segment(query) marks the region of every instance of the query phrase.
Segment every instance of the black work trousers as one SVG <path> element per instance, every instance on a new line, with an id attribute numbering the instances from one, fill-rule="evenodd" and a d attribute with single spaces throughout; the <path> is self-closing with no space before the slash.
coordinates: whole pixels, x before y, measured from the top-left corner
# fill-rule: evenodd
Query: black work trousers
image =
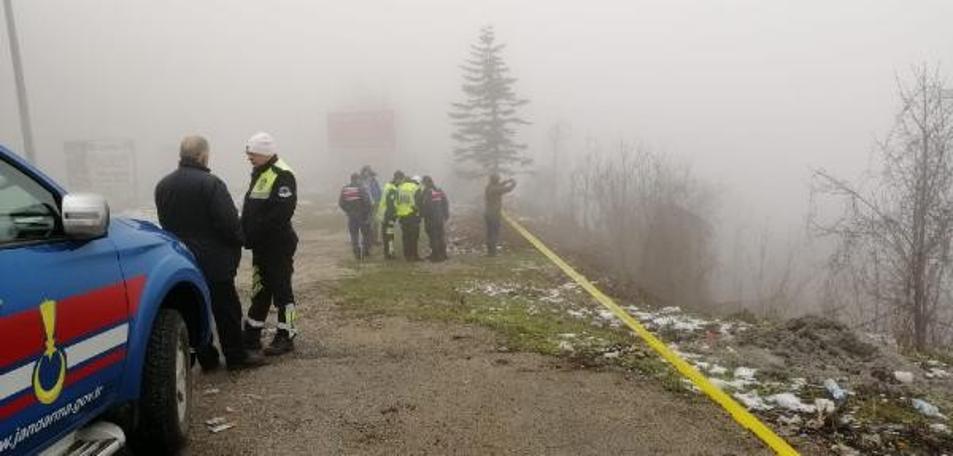
<path id="1" fill-rule="evenodd" d="M 429 258 L 433 261 L 443 261 L 447 259 L 447 249 L 445 231 L 445 221 L 443 217 L 426 217 L 424 220 L 425 230 L 428 236 L 431 253 Z"/>
<path id="2" fill-rule="evenodd" d="M 234 280 L 208 282 L 211 301 L 211 308 L 215 322 L 219 341 L 227 363 L 241 362 L 247 356 L 242 343 L 241 329 L 242 313 L 240 299 L 235 287 Z"/>
<path id="3" fill-rule="evenodd" d="M 400 217 L 404 258 L 408 261 L 419 261 L 418 243 L 420 232 L 420 218 L 417 214 L 404 217 Z"/>
<path id="4" fill-rule="evenodd" d="M 272 304 L 278 309 L 278 331 L 286 331 L 292 338 L 296 333 L 295 321 L 296 317 L 295 300 L 292 287 L 293 259 L 297 244 L 274 249 L 259 249 L 253 250 L 253 269 L 252 302 L 247 314 L 247 325 L 252 328 L 259 329 L 263 327 Z"/>

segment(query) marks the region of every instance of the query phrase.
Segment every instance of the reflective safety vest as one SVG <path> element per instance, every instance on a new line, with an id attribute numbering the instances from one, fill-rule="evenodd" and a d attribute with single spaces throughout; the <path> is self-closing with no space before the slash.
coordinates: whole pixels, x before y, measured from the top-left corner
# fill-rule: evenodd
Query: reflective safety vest
<path id="1" fill-rule="evenodd" d="M 273 187 L 278 175 L 274 168 L 277 168 L 282 171 L 294 174 L 292 170 L 283 160 L 279 159 L 271 166 L 270 166 L 259 175 L 249 194 L 249 199 L 267 199 L 270 197 Z"/>
<path id="2" fill-rule="evenodd" d="M 387 208 L 387 204 L 392 192 L 396 194 L 398 190 L 397 186 L 391 182 L 387 182 L 384 187 L 380 201 L 379 201 L 377 217 L 383 220 L 386 216 Z M 396 204 L 396 195 L 393 197 Z"/>
<path id="3" fill-rule="evenodd" d="M 395 205 L 397 217 L 406 217 L 414 214 L 417 210 L 415 197 L 420 185 L 412 181 L 407 181 L 399 185 Z"/>

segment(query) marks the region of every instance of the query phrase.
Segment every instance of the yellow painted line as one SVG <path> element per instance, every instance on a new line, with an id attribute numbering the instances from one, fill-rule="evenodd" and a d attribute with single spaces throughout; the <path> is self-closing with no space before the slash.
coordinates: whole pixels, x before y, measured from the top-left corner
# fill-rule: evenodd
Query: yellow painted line
<path id="1" fill-rule="evenodd" d="M 798 455 L 797 451 L 745 408 L 712 383 L 702 374 L 679 356 L 664 343 L 650 332 L 639 322 L 626 312 L 585 277 L 570 266 L 525 228 L 508 215 L 504 214 L 505 220 L 539 251 L 588 292 L 594 298 L 611 311 L 663 358 L 667 361 L 682 375 L 688 379 L 700 390 L 729 413 L 738 424 L 752 432 L 779 455 Z"/>

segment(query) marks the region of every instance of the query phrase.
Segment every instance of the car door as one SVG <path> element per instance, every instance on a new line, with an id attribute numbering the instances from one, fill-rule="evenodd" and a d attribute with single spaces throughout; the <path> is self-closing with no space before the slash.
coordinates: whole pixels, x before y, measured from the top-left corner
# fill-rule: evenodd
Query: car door
<path id="1" fill-rule="evenodd" d="M 59 210 L 62 195 L 50 184 L 0 152 L 0 455 L 29 452 L 82 425 L 108 405 L 115 392 L 123 362 L 128 330 L 127 298 L 116 251 L 108 237 L 83 241 L 68 239 L 63 233 Z"/>

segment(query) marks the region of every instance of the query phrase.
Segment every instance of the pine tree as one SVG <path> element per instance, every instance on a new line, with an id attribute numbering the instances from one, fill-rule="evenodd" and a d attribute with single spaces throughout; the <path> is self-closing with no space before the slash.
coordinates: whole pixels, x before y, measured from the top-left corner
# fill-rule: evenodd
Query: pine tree
<path id="1" fill-rule="evenodd" d="M 457 172 L 464 177 L 475 178 L 495 174 L 511 175 L 533 162 L 522 154 L 527 146 L 515 141 L 518 126 L 530 124 L 518 115 L 518 109 L 529 101 L 517 97 L 512 87 L 517 80 L 509 76 L 510 70 L 501 57 L 501 52 L 506 45 L 496 43 L 493 27 L 488 26 L 481 29 L 478 43 L 471 46 L 470 56 L 462 66 L 464 82 L 462 86 L 465 101 L 453 104 L 450 116 L 457 131 L 451 137 L 458 143 L 453 152 L 457 163 Z"/>

